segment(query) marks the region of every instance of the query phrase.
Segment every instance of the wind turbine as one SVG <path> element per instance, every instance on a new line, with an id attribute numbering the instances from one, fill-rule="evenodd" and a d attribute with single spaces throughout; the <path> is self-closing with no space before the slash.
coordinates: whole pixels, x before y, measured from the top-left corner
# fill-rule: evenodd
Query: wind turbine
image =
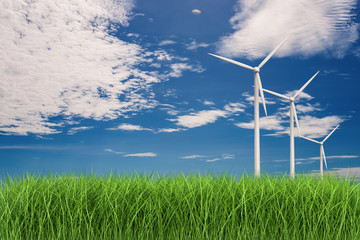
<path id="1" fill-rule="evenodd" d="M 320 173 L 322 177 L 323 175 L 323 160 L 322 162 L 323 158 L 327 169 L 327 165 L 325 153 L 323 145 L 324 143 L 333 133 L 340 125 L 339 125 L 331 131 L 329 135 L 326 136 L 322 142 L 317 141 L 313 139 L 307 137 L 301 136 L 300 137 L 307 140 L 320 144 Z"/>
<path id="2" fill-rule="evenodd" d="M 209 53 L 209 55 L 213 56 L 220 59 L 250 70 L 254 71 L 254 171 L 255 177 L 260 177 L 260 147 L 259 124 L 259 89 L 265 113 L 267 116 L 266 106 L 262 86 L 260 77 L 259 73 L 261 68 L 278 50 L 286 41 L 288 39 L 286 38 L 256 67 L 252 67 L 248 65 L 239 62 L 223 57 L 213 54 Z"/>
<path id="3" fill-rule="evenodd" d="M 295 99 L 306 87 L 316 76 L 319 72 L 319 70 L 315 75 L 308 80 L 296 93 L 293 97 L 289 97 L 269 90 L 265 89 L 262 90 L 264 91 L 271 94 L 285 99 L 290 101 L 290 175 L 293 179 L 295 176 L 295 160 L 294 131 L 294 116 L 296 122 L 297 128 L 300 136 L 300 129 L 294 101 L 295 101 Z"/>

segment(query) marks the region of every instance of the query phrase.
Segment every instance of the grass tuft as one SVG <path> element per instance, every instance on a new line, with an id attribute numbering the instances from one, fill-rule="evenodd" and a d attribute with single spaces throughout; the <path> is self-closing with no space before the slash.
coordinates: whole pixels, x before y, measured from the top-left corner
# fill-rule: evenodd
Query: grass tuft
<path id="1" fill-rule="evenodd" d="M 224 173 L 217 176 L 211 173 L 203 175 L 193 173 L 176 175 L 172 177 L 154 172 L 150 175 L 141 175 L 135 172 L 128 175 L 109 174 L 98 177 L 94 174 L 70 174 L 38 176 L 27 174 L 20 178 L 6 177 L 0 187 L 0 219 L 1 239 L 29 240 L 34 239 L 166 239 L 295 239 L 360 239 L 360 185 L 352 179 L 344 179 L 331 175 L 316 177 L 298 174 L 294 180 L 287 175 L 279 176 L 271 176 L 265 172 L 259 179 L 245 173 L 240 178 Z"/>

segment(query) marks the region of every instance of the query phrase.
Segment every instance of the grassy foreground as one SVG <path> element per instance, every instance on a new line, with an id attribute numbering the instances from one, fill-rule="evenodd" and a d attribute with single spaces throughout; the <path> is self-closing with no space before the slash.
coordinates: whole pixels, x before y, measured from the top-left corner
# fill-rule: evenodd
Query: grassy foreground
<path id="1" fill-rule="evenodd" d="M 216 177 L 212 174 L 181 174 L 174 177 L 153 174 L 149 176 L 136 174 L 126 175 L 111 174 L 98 177 L 92 174 L 48 176 L 37 177 L 28 174 L 18 179 L 7 177 L 0 187 L 0 219 L 1 239 L 31 240 L 36 239 L 104 239 L 108 240 L 115 239 L 172 239 L 197 239 L 307 239 L 360 239 L 360 184 L 332 176 L 319 177 L 301 176 L 292 179 L 287 176 L 272 177 L 263 173 L 260 179 L 246 174 L 237 179 L 232 175 L 223 174 Z"/>

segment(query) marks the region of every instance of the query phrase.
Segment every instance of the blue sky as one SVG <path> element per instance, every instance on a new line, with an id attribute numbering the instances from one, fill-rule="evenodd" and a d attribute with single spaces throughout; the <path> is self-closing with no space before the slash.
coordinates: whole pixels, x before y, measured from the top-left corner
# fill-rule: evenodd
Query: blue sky
<path id="1" fill-rule="evenodd" d="M 38 0 L 26 1 L 15 0 L 0 2 L 1 12 L 0 109 L 0 172 L 14 175 L 35 171 L 56 173 L 90 171 L 105 174 L 111 171 L 150 173 L 154 170 L 164 174 L 183 172 L 229 172 L 233 174 L 253 173 L 253 72 L 212 57 L 207 53 L 215 53 L 255 67 L 286 37 L 290 38 L 262 68 L 260 73 L 263 87 L 282 94 L 292 94 L 318 71 L 320 72 L 295 101 L 302 134 L 321 141 L 336 125 L 341 125 L 324 144 L 327 159 L 328 171 L 360 175 L 359 79 L 360 75 L 359 4 L 356 0 L 302 1 L 261 0 L 257 1 L 243 0 L 202 0 L 168 1 L 94 0 L 90 1 Z M 265 93 L 268 112 L 267 118 L 260 105 L 261 128 L 261 172 L 289 174 L 289 103 Z M 296 137 L 295 142 L 296 165 L 294 171 L 317 173 L 319 169 L 319 145 Z"/>

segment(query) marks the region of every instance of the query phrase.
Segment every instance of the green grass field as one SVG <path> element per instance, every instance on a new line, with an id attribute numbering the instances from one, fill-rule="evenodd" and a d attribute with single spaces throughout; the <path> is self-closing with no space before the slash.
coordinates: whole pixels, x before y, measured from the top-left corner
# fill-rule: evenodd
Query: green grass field
<path id="1" fill-rule="evenodd" d="M 139 174 L 119 175 L 110 173 L 109 175 L 97 177 L 93 174 L 36 176 L 28 174 L 20 178 L 7 177 L 2 183 L 0 190 L 0 206 L 1 216 L 0 221 L 1 239 L 27 240 L 38 239 L 62 239 L 66 240 L 85 239 L 127 239 L 167 239 L 171 240 L 204 239 L 308 239 L 360 239 L 360 189 L 358 183 L 349 178 L 343 179 L 334 176 L 314 177 L 299 175 L 294 179 L 284 176 L 272 176 L 262 173 L 261 178 L 255 178 L 251 175 L 245 174 L 237 178 L 226 173 L 216 176 L 210 173 L 204 175 L 196 174 L 182 174 L 174 176 L 161 176 L 155 173 L 148 176 Z"/>

